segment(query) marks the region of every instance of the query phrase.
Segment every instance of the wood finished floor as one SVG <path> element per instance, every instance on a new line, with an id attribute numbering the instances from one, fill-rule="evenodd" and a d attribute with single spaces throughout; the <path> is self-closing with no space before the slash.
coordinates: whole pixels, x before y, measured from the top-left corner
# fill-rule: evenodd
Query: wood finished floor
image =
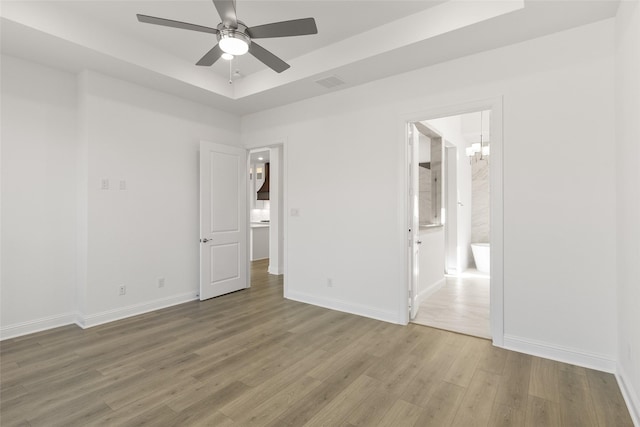
<path id="1" fill-rule="evenodd" d="M 418 313 L 413 323 L 461 333 L 478 337 L 490 339 L 490 277 L 478 273 L 476 269 L 471 269 L 459 276 L 447 276 L 444 285 L 426 298 L 420 305 Z"/>
<path id="2" fill-rule="evenodd" d="M 491 426 L 633 426 L 613 375 L 491 347 L 486 340 L 416 325 L 400 326 L 282 299 L 282 279 L 264 274 L 266 262 L 257 262 L 252 289 L 202 302 L 192 302 L 85 330 L 72 325 L 1 342 L 0 425 L 5 426 L 202 426 Z"/>

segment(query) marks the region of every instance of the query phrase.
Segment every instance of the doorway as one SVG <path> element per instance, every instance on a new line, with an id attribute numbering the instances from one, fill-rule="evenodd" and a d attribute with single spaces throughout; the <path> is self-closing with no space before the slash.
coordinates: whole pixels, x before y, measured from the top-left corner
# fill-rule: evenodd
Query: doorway
<path id="1" fill-rule="evenodd" d="M 407 121 L 420 133 L 425 126 L 432 134 L 421 132 L 427 136 L 439 135 L 443 140 L 442 162 L 444 166 L 442 188 L 443 225 L 442 236 L 432 230 L 428 233 L 421 227 L 413 227 L 412 218 L 420 217 L 420 213 L 411 211 L 424 205 L 418 198 L 422 190 L 414 176 L 421 172 L 416 166 L 419 153 L 411 142 L 420 139 L 408 133 L 408 173 L 410 187 L 408 191 L 409 229 L 416 232 L 410 232 L 408 257 L 409 321 L 491 339 L 501 347 L 503 340 L 502 217 L 502 99 L 495 99 L 456 107 L 436 109 Z M 426 253 L 430 259 L 443 259 L 438 272 L 434 275 L 433 266 L 420 260 L 426 258 Z M 474 253 L 479 245 L 481 254 Z M 424 275 L 430 283 L 425 283 Z"/>
<path id="2" fill-rule="evenodd" d="M 276 146 L 263 147 L 250 150 L 248 162 L 249 178 L 248 185 L 249 249 L 249 259 L 255 269 L 260 268 L 270 275 L 282 275 L 284 271 L 283 260 L 284 226 L 283 191 L 283 145 L 274 145 Z"/>

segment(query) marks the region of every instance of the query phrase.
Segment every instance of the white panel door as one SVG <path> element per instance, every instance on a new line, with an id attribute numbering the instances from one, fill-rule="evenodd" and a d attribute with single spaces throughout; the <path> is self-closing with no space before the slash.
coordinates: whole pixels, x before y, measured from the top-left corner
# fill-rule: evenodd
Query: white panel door
<path id="1" fill-rule="evenodd" d="M 201 266 L 200 281 L 200 299 L 204 300 L 248 287 L 248 262 L 247 243 L 248 239 L 247 200 L 247 150 L 236 147 L 201 141 L 200 148 L 200 233 L 201 239 L 200 262 Z"/>

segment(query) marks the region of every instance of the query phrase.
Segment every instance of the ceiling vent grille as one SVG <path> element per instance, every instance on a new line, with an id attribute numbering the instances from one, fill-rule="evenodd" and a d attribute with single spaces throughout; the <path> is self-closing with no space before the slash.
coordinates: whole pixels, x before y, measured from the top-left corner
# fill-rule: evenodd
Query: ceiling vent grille
<path id="1" fill-rule="evenodd" d="M 333 75 L 334 76 L 327 77 L 316 81 L 316 83 L 328 89 L 331 89 L 345 84 L 346 83 L 337 76 Z"/>

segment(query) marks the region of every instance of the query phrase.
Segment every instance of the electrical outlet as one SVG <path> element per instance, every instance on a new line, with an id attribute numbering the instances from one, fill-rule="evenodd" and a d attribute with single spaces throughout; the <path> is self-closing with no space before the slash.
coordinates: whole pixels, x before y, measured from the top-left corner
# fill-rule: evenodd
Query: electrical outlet
<path id="1" fill-rule="evenodd" d="M 119 295 L 121 296 L 126 295 L 126 286 L 124 285 L 120 285 L 119 288 Z"/>
<path id="2" fill-rule="evenodd" d="M 103 190 L 109 190 L 110 185 L 109 180 L 108 178 L 102 178 L 100 182 L 100 188 Z"/>
<path id="3" fill-rule="evenodd" d="M 160 277 L 159 279 L 158 277 L 158 288 L 163 288 L 165 285 L 165 279 L 164 277 Z"/>
<path id="4" fill-rule="evenodd" d="M 327 287 L 332 288 L 334 284 L 333 285 L 333 280 L 332 278 L 328 278 L 327 281 Z"/>

